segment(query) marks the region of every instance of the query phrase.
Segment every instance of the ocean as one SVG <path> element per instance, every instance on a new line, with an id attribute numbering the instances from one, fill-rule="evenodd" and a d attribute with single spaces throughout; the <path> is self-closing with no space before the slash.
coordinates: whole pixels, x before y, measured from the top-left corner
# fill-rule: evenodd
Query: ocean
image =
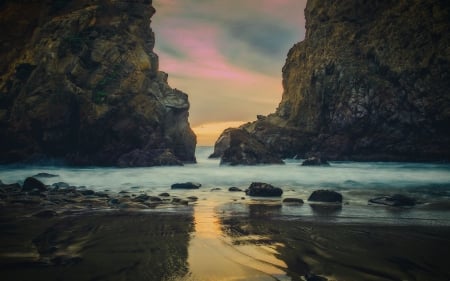
<path id="1" fill-rule="evenodd" d="M 273 215 L 288 219 L 343 221 L 348 222 L 370 221 L 377 223 L 450 225 L 450 164 L 434 163 L 350 162 L 331 162 L 329 167 L 309 167 L 301 166 L 302 159 L 287 159 L 285 165 L 235 166 L 221 166 L 219 159 L 208 159 L 214 147 L 198 147 L 196 155 L 198 163 L 172 167 L 122 168 L 49 166 L 0 166 L 0 180 L 4 183 L 23 182 L 25 178 L 43 172 L 57 175 L 57 177 L 39 179 L 49 185 L 58 182 L 64 182 L 76 187 L 116 193 L 122 191 L 155 195 L 166 191 L 176 196 L 196 195 L 199 199 L 197 205 L 218 210 L 224 214 L 229 213 L 233 215 L 248 214 L 251 207 L 262 203 L 281 204 L 280 198 L 268 199 L 247 197 L 243 192 L 229 192 L 228 188 L 234 186 L 244 190 L 253 182 L 266 182 L 283 189 L 283 198 L 301 198 L 306 201 L 310 194 L 316 189 L 327 189 L 339 192 L 343 195 L 343 206 L 334 210 L 319 210 L 307 206 L 284 205 L 281 209 L 274 208 Z M 369 205 L 367 201 L 375 196 L 402 194 L 415 198 L 420 204 L 412 208 L 397 208 Z M 172 183 L 194 182 L 202 184 L 200 190 L 170 190 Z"/>

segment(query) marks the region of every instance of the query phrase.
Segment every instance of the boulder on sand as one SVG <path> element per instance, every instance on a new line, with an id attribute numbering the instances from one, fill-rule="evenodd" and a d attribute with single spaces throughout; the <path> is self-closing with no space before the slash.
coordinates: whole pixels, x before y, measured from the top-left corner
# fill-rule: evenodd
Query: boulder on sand
<path id="1" fill-rule="evenodd" d="M 269 184 L 265 183 L 257 182 L 253 182 L 246 191 L 245 191 L 247 195 L 251 196 L 268 197 L 279 197 L 283 194 L 283 190 L 281 188 L 275 187 Z"/>
<path id="2" fill-rule="evenodd" d="M 47 187 L 40 181 L 32 177 L 28 177 L 24 182 L 22 189 L 24 191 L 32 191 L 30 190 L 36 189 L 40 191 L 46 191 L 47 189 Z"/>
<path id="3" fill-rule="evenodd" d="M 343 198 L 341 194 L 337 192 L 330 190 L 316 190 L 309 196 L 308 201 L 318 202 L 337 203 L 342 203 Z"/>

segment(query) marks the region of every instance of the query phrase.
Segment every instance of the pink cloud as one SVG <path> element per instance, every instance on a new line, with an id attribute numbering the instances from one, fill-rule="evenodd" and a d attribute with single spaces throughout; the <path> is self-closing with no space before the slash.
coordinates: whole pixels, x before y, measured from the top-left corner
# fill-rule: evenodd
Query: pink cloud
<path id="1" fill-rule="evenodd" d="M 160 53 L 160 60 L 164 66 L 164 70 L 172 74 L 179 74 L 185 76 L 202 77 L 207 78 L 236 80 L 249 82 L 255 80 L 255 74 L 246 70 L 229 63 L 226 57 L 219 52 L 220 30 L 211 25 L 189 24 L 184 23 L 184 26 L 179 26 L 175 29 L 170 27 L 160 30 L 160 36 L 164 36 L 167 43 L 175 47 L 182 52 L 185 58 L 181 59 L 165 53 Z"/>

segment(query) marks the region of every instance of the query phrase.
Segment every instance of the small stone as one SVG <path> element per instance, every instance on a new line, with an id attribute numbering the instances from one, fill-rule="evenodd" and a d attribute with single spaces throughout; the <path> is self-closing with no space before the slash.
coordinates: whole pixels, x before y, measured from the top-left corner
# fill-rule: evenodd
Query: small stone
<path id="1" fill-rule="evenodd" d="M 85 196 L 90 196 L 95 194 L 96 193 L 92 190 L 84 190 L 80 191 L 81 194 Z"/>
<path id="2" fill-rule="evenodd" d="M 136 196 L 135 200 L 141 201 L 145 201 L 149 199 L 151 197 L 146 194 L 141 194 L 137 196 Z"/>
<path id="3" fill-rule="evenodd" d="M 170 194 L 165 192 L 166 193 L 162 193 L 157 196 L 164 197 L 170 197 Z"/>
<path id="4" fill-rule="evenodd" d="M 237 187 L 230 187 L 228 190 L 231 192 L 242 192 L 243 190 Z"/>
<path id="5" fill-rule="evenodd" d="M 120 203 L 119 199 L 115 198 L 111 199 L 108 203 L 111 205 L 115 205 L 120 204 Z"/>
<path id="6" fill-rule="evenodd" d="M 221 188 L 212 188 L 211 190 L 212 192 L 217 191 L 221 191 Z"/>

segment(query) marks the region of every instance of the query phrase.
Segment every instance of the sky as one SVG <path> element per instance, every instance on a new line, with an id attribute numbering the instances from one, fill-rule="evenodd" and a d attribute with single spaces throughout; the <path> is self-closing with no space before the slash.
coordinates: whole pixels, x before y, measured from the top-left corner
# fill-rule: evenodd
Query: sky
<path id="1" fill-rule="evenodd" d="M 266 115 L 275 111 L 282 97 L 282 80 L 281 71 L 289 49 L 297 42 L 303 40 L 305 32 L 304 11 L 307 0 L 153 0 L 153 6 L 158 10 L 152 18 L 152 28 L 155 33 L 156 41 L 155 52 L 159 57 L 160 70 L 168 73 L 170 86 L 188 93 L 191 106 L 189 120 L 190 124 L 197 136 L 197 145 L 213 145 L 222 131 L 229 127 L 237 127 L 244 123 L 255 120 L 258 114 Z"/>

